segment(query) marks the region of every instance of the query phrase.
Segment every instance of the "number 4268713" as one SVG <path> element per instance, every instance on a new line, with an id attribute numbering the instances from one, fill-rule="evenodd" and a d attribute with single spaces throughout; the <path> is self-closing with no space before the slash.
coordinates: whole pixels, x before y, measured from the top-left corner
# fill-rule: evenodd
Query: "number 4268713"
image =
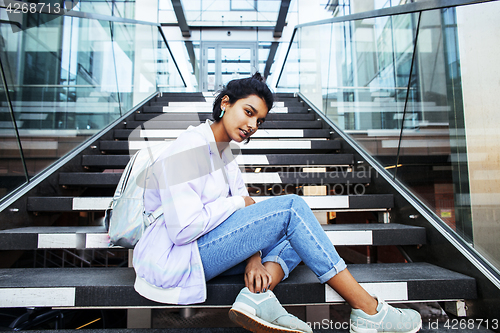
<path id="1" fill-rule="evenodd" d="M 37 3 L 14 2 L 16 3 L 10 3 L 5 10 L 9 13 L 41 13 L 44 7 L 46 7 L 49 13 L 57 14 L 61 13 L 61 6 L 59 3 L 49 4 L 41 3 L 35 4 Z"/>

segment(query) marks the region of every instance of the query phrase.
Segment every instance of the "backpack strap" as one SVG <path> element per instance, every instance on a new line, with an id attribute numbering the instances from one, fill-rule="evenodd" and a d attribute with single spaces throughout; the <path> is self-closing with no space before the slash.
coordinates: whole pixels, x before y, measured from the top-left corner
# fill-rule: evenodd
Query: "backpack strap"
<path id="1" fill-rule="evenodd" d="M 149 222 L 148 226 L 155 222 L 159 217 L 163 215 L 163 207 L 160 205 L 155 211 L 146 215 L 147 221 Z"/>

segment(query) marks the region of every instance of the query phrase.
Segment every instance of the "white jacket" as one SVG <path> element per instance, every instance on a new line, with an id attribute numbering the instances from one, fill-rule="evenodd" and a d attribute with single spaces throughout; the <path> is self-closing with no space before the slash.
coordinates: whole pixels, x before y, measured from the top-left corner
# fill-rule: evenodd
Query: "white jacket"
<path id="1" fill-rule="evenodd" d="M 204 272 L 196 240 L 216 227 L 230 216 L 236 210 L 245 207 L 243 196 L 249 196 L 238 165 L 229 146 L 223 151 L 221 159 L 216 146 L 213 133 L 210 127 L 210 120 L 198 126 L 189 128 L 179 136 L 153 166 L 153 177 L 145 192 L 145 204 L 146 212 L 152 212 L 162 205 L 164 213 L 155 223 L 148 227 L 134 249 L 133 263 L 137 276 L 134 288 L 138 293 L 147 298 L 158 302 L 176 304 L 188 304 L 204 302 L 206 298 L 206 289 Z"/>

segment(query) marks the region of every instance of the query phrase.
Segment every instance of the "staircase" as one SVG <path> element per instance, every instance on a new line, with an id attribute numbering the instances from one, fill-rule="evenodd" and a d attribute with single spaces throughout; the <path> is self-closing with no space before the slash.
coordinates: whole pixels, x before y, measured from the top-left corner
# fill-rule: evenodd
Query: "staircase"
<path id="1" fill-rule="evenodd" d="M 96 309 L 105 308 L 160 308 L 164 306 L 141 297 L 133 289 L 135 274 L 129 263 L 131 252 L 125 249 L 108 247 L 108 237 L 102 222 L 102 217 L 130 155 L 143 145 L 145 140 L 162 142 L 172 140 L 189 125 L 195 125 L 211 117 L 211 98 L 199 93 L 173 93 L 154 98 L 101 137 L 43 186 L 15 204 L 29 217 L 25 222 L 3 223 L 2 228 L 13 228 L 0 231 L 0 250 L 3 258 L 12 254 L 18 260 L 12 260 L 11 268 L 0 269 L 0 308 L 28 308 L 32 307 Z M 393 194 L 377 193 L 369 186 L 374 176 L 366 164 L 345 152 L 345 143 L 307 105 L 292 94 L 278 94 L 275 106 L 249 144 L 240 145 L 242 154 L 236 158 L 245 171 L 243 175 L 251 196 L 258 202 L 271 196 L 294 193 L 303 196 L 318 218 L 329 238 L 349 264 L 352 275 L 370 292 L 391 302 L 454 301 L 477 298 L 475 279 L 425 262 L 411 262 L 399 246 L 419 247 L 426 243 L 426 228 L 399 224 L 391 221 L 391 210 L 394 206 Z M 344 301 L 330 287 L 321 284 L 307 266 L 301 265 L 274 290 L 278 298 L 284 305 L 327 305 Z M 214 279 L 207 284 L 208 300 L 197 307 L 230 306 L 244 284 L 242 276 L 227 276 Z"/>

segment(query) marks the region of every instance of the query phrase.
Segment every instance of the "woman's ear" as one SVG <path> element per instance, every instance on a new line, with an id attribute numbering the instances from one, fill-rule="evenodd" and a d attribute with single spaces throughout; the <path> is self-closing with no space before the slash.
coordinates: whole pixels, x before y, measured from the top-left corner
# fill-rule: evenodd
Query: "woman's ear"
<path id="1" fill-rule="evenodd" d="M 221 106 L 220 104 L 221 109 L 226 107 L 229 106 L 229 97 L 230 96 L 226 95 L 222 98 L 221 102 Z"/>

